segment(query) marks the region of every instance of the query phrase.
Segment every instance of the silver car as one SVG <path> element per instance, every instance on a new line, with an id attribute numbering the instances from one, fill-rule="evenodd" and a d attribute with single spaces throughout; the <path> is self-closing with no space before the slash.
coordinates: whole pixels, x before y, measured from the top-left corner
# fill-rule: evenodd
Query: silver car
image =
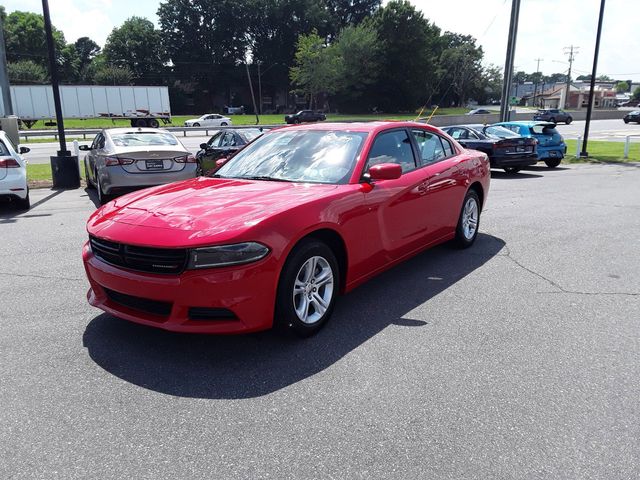
<path id="1" fill-rule="evenodd" d="M 87 185 L 97 188 L 99 201 L 102 205 L 113 195 L 138 188 L 158 185 L 196 177 L 197 163 L 195 158 L 172 133 L 165 130 L 146 128 L 115 128 L 103 130 L 97 134 L 90 146 L 82 145 L 79 149 L 88 152 L 84 159 L 84 165 Z"/>

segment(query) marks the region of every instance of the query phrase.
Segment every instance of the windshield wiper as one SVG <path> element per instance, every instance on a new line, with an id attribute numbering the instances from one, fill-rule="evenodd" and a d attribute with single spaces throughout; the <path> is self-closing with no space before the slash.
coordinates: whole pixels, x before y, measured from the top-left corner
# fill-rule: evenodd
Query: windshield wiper
<path id="1" fill-rule="evenodd" d="M 276 177 L 267 176 L 263 175 L 264 176 L 241 176 L 235 177 L 239 179 L 258 180 L 276 181 L 285 182 L 292 182 L 292 180 L 285 179 Z"/>

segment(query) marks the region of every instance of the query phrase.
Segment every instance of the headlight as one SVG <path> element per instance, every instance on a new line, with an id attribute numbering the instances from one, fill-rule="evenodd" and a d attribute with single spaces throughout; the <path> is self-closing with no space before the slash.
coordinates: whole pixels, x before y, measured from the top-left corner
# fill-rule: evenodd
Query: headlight
<path id="1" fill-rule="evenodd" d="M 253 242 L 247 242 L 235 244 L 191 249 L 190 254 L 188 269 L 194 269 L 220 267 L 226 266 L 243 264 L 253 262 L 262 259 L 269 253 L 269 249 L 265 246 L 259 243 Z"/>

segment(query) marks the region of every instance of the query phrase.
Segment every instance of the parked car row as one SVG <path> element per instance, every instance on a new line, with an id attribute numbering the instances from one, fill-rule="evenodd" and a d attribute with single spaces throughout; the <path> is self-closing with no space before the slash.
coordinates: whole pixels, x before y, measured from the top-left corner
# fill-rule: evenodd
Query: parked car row
<path id="1" fill-rule="evenodd" d="M 523 168 L 542 161 L 550 168 L 557 167 L 566 153 L 567 147 L 555 124 L 550 122 L 524 121 L 520 122 L 503 122 L 490 125 L 483 125 L 473 124 L 444 127 L 443 130 L 468 148 L 481 151 L 487 154 L 492 168 L 502 168 L 508 173 L 517 173 Z"/>

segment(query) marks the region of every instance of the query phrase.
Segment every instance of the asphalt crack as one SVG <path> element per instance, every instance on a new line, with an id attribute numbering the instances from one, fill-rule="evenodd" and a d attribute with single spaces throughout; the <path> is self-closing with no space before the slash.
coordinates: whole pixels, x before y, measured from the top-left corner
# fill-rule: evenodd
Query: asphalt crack
<path id="1" fill-rule="evenodd" d="M 24 274 L 12 273 L 0 272 L 0 276 L 9 276 L 13 277 L 32 278 L 42 279 L 55 280 L 79 281 L 83 281 L 83 278 L 59 277 L 61 276 L 50 276 L 30 274 Z"/>
<path id="2" fill-rule="evenodd" d="M 502 249 L 506 252 L 498 255 L 506 258 L 525 271 L 541 279 L 556 288 L 559 291 L 551 292 L 543 292 L 546 294 L 556 294 L 560 293 L 569 294 L 595 296 L 600 296 L 604 295 L 611 296 L 631 296 L 633 297 L 640 296 L 640 293 L 628 292 L 591 292 L 567 289 L 555 281 L 528 267 L 512 256 L 510 249 L 506 245 Z"/>

